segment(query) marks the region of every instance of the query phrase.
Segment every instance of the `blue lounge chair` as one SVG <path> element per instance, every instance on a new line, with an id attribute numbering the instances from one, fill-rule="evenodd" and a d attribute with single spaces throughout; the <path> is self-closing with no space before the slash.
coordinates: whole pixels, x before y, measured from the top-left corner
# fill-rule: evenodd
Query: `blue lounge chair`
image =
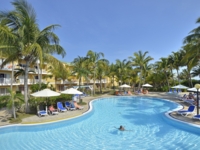
<path id="1" fill-rule="evenodd" d="M 38 110 L 38 112 L 37 113 L 39 117 L 43 116 L 47 116 L 48 115 L 47 108 L 46 106 L 46 110 Z"/>
<path id="2" fill-rule="evenodd" d="M 170 89 L 168 93 L 172 93 L 172 89 Z"/>
<path id="3" fill-rule="evenodd" d="M 181 116 L 186 116 L 190 114 L 193 114 L 195 109 L 195 106 L 194 105 L 190 105 L 188 108 L 188 110 L 181 110 L 177 111 L 177 113 L 183 115 Z"/>
<path id="4" fill-rule="evenodd" d="M 195 119 L 200 120 L 200 115 L 196 115 L 191 118 Z"/>
<path id="5" fill-rule="evenodd" d="M 175 88 L 173 92 L 173 93 L 177 94 L 177 90 Z"/>
<path id="6" fill-rule="evenodd" d="M 65 103 L 65 107 L 69 110 L 75 110 L 76 109 L 74 105 L 71 105 L 73 104 L 67 101 Z"/>
<path id="7" fill-rule="evenodd" d="M 64 105 L 60 102 L 57 102 L 57 107 L 58 111 L 63 112 L 67 111 L 67 109 L 62 106 Z"/>

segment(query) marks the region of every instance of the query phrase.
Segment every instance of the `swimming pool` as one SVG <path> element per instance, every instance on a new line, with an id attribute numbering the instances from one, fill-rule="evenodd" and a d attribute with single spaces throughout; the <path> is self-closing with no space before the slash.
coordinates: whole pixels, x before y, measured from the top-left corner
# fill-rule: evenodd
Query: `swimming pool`
<path id="1" fill-rule="evenodd" d="M 150 150 L 152 149 L 157 150 L 179 150 L 186 149 L 195 150 L 200 148 L 200 132 L 199 128 L 178 122 L 165 116 L 166 112 L 181 106 L 177 104 L 166 100 L 142 97 L 112 97 L 110 98 L 104 98 L 98 99 L 92 102 L 92 109 L 84 115 L 80 117 L 64 121 L 53 123 L 40 125 L 18 126 L 4 127 L 0 129 L 0 150 L 20 150 L 24 149 L 28 150 L 41 149 L 62 149 L 81 150 L 79 149 L 88 150 L 131 150 L 135 149 Z M 115 128 L 121 125 L 125 126 L 126 129 L 132 131 L 119 131 Z"/>

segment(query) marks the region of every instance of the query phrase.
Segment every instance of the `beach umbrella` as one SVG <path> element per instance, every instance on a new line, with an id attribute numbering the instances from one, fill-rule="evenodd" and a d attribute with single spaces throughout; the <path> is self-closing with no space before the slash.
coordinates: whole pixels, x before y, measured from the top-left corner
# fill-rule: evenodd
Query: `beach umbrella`
<path id="1" fill-rule="evenodd" d="M 183 85 L 179 84 L 180 85 L 177 85 L 170 88 L 181 89 L 187 89 L 189 88 Z"/>
<path id="2" fill-rule="evenodd" d="M 128 84 L 124 84 L 119 87 L 124 88 L 130 88 L 132 86 L 126 85 Z"/>
<path id="3" fill-rule="evenodd" d="M 153 86 L 149 84 L 146 84 L 142 85 L 142 87 L 153 87 Z"/>
<path id="4" fill-rule="evenodd" d="M 59 96 L 61 94 L 59 93 L 58 93 L 49 89 L 43 89 L 43 90 L 30 94 L 31 96 L 38 97 L 46 97 L 46 99 L 49 97 Z M 46 107 L 46 113 L 47 111 L 47 105 Z"/>
<path id="5" fill-rule="evenodd" d="M 70 88 L 66 90 L 61 92 L 63 94 L 84 94 L 82 92 L 77 90 L 78 89 Z"/>
<path id="6" fill-rule="evenodd" d="M 29 95 L 36 97 L 49 97 L 58 96 L 61 94 L 59 93 L 58 93 L 49 89 L 45 89 L 31 94 Z"/>
<path id="7" fill-rule="evenodd" d="M 193 87 L 195 88 L 188 88 L 187 91 L 193 92 L 197 92 L 197 88 Z"/>

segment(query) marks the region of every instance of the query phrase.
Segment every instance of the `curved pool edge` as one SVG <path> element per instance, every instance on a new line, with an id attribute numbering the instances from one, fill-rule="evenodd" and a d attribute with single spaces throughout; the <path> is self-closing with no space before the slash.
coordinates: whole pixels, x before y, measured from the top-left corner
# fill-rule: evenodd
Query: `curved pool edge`
<path id="1" fill-rule="evenodd" d="M 22 126 L 32 126 L 43 125 L 47 124 L 56 123 L 69 120 L 75 119 L 79 117 L 83 116 L 91 112 L 93 107 L 92 106 L 92 102 L 100 99 L 104 99 L 102 98 L 96 98 L 92 100 L 88 103 L 88 110 L 87 110 L 83 113 L 79 115 L 77 115 L 73 117 L 66 118 L 57 120 L 43 122 L 41 123 L 26 123 L 22 124 L 24 123 L 18 124 L 12 124 L 1 126 L 0 125 L 0 129 L 3 128 L 13 127 Z"/>
<path id="2" fill-rule="evenodd" d="M 100 100 L 107 98 L 113 98 L 128 97 L 126 96 L 112 96 L 108 97 L 96 98 L 92 100 L 88 103 L 88 110 L 81 114 L 73 117 L 67 118 L 56 120 L 50 121 L 39 123 L 30 123 L 14 124 L 2 126 L 0 126 L 0 130 L 2 128 L 14 127 L 21 126 L 32 126 L 43 125 L 48 124 L 61 122 L 74 119 L 78 118 L 87 114 L 91 112 L 93 109 L 92 103 L 95 101 Z M 172 103 L 174 103 L 178 105 L 178 107 L 172 110 L 168 111 L 165 113 L 165 117 L 166 117 L 171 120 L 177 122 L 194 127 L 200 128 L 200 125 L 198 125 L 191 123 L 180 120 L 175 118 L 170 115 L 170 113 L 171 113 L 178 110 L 182 109 L 183 107 L 182 105 L 178 103 L 168 99 L 166 99 L 155 97 L 139 96 L 127 96 L 130 97 L 139 97 L 143 98 L 156 99 L 161 100 L 168 101 Z"/>

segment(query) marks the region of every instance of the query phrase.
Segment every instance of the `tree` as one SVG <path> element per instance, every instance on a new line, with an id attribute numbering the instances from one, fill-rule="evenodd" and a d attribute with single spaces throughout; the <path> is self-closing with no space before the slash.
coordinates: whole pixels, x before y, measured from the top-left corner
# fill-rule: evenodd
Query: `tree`
<path id="1" fill-rule="evenodd" d="M 118 82 L 120 79 L 121 82 L 121 86 L 126 78 L 127 78 L 129 70 L 131 70 L 131 62 L 125 59 L 121 61 L 118 59 L 116 61 L 116 66 L 117 74 Z"/>
<path id="2" fill-rule="evenodd" d="M 56 53 L 63 56 L 64 58 L 65 53 L 64 49 L 59 45 L 59 40 L 58 36 L 52 31 L 56 28 L 60 26 L 58 25 L 51 25 L 47 27 L 40 31 L 39 27 L 36 21 L 36 14 L 33 8 L 24 0 L 16 0 L 11 4 L 13 5 L 15 9 L 14 11 L 6 12 L 1 12 L 0 15 L 1 26 L 6 26 L 10 28 L 10 35 L 9 37 L 5 37 L 5 32 L 0 27 L 0 36 L 4 36 L 5 40 L 3 41 L 7 41 L 10 39 L 16 43 L 18 48 L 17 50 L 21 52 L 20 58 L 24 60 L 25 61 L 25 65 L 24 88 L 24 96 L 26 112 L 28 112 L 28 68 L 31 63 L 35 63 L 39 58 L 41 65 L 43 62 L 43 60 L 47 60 L 52 64 L 58 62 L 58 60 L 54 58 L 51 54 Z"/>
<path id="3" fill-rule="evenodd" d="M 107 71 L 109 67 L 109 63 L 106 59 L 106 61 L 98 61 L 97 67 L 97 71 L 96 75 L 97 73 L 97 78 L 100 82 L 100 93 L 102 93 L 102 81 L 103 77 L 105 77 L 107 73 Z"/>
<path id="4" fill-rule="evenodd" d="M 72 75 L 76 75 L 78 77 L 79 81 L 79 90 L 80 88 L 81 83 L 81 79 L 82 77 L 86 77 L 89 71 L 85 68 L 85 62 L 87 59 L 86 57 L 82 57 L 78 56 L 77 59 L 76 57 L 72 63 L 73 68 L 72 73 Z"/>
<path id="5" fill-rule="evenodd" d="M 137 51 L 139 52 L 135 52 L 134 55 L 133 53 L 134 57 L 130 56 L 129 58 L 132 62 L 132 65 L 139 68 L 140 69 L 140 73 L 139 77 L 140 75 L 139 87 L 138 87 L 140 90 L 142 78 L 143 74 L 142 74 L 144 70 L 146 64 L 147 65 L 152 59 L 153 61 L 153 58 L 149 56 L 145 56 L 148 54 L 148 51 L 147 51 L 143 53 L 141 52 L 143 51 Z"/>
<path id="6" fill-rule="evenodd" d="M 92 52 L 94 51 L 90 50 L 87 52 L 87 56 L 89 63 L 89 65 L 93 75 L 93 95 L 95 95 L 95 88 L 96 74 L 96 70 L 98 66 L 98 62 L 101 61 L 105 62 L 108 60 L 104 59 L 102 59 L 100 58 L 105 56 L 104 55 L 102 52 L 96 53 L 98 52 Z"/>
<path id="7" fill-rule="evenodd" d="M 168 91 L 169 89 L 169 82 L 168 75 L 170 70 L 168 60 L 167 58 L 161 58 L 160 57 L 161 61 L 157 61 L 155 64 L 156 68 L 162 72 L 164 73 L 166 81 L 167 81 Z"/>

